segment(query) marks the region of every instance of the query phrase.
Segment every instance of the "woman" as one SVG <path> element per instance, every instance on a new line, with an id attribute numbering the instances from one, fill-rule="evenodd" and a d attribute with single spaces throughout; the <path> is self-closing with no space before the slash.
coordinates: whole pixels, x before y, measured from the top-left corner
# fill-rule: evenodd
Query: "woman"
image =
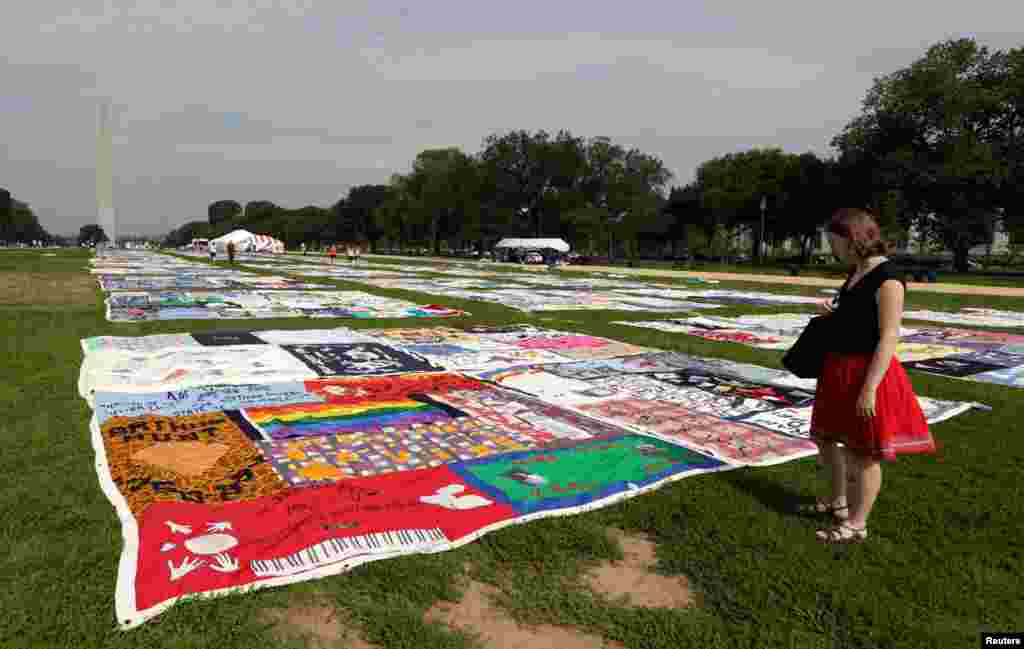
<path id="1" fill-rule="evenodd" d="M 328 248 L 328 256 L 330 260 L 330 264 L 333 265 L 335 262 L 337 255 L 337 247 L 334 243 Z"/>
<path id="2" fill-rule="evenodd" d="M 834 306 L 827 303 L 822 306 L 832 326 L 831 345 L 818 381 L 811 422 L 811 435 L 819 447 L 822 463 L 831 473 L 831 498 L 806 508 L 813 512 L 833 514 L 836 525 L 816 532 L 818 540 L 827 543 L 859 543 L 867 539 L 867 521 L 881 486 L 881 460 L 894 460 L 899 453 L 934 453 L 935 447 L 928 425 L 903 367 L 895 356 L 904 304 L 905 284 L 891 262 L 883 255 L 889 250 L 870 211 L 845 207 L 835 212 L 827 229 L 833 254 L 852 268 L 849 277 L 840 290 Z"/>

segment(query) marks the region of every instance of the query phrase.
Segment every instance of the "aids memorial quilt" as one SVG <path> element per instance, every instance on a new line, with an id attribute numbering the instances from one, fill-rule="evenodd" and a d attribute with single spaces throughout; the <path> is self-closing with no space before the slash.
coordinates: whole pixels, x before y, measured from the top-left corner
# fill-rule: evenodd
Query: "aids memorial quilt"
<path id="1" fill-rule="evenodd" d="M 358 291 L 292 291 L 253 290 L 249 291 L 204 291 L 126 292 L 110 294 L 107 299 L 107 319 L 112 322 L 136 322 L 152 320 L 199 319 L 240 319 L 300 317 L 356 318 L 365 319 L 385 318 L 450 317 L 468 315 L 463 311 L 437 305 L 418 305 L 405 301 L 373 295 Z"/>
<path id="2" fill-rule="evenodd" d="M 1020 387 L 1024 386 L 1024 335 L 988 331 L 945 328 L 903 327 L 896 351 L 897 356 L 907 369 L 956 378 Z M 682 333 L 720 342 L 734 342 L 767 349 L 786 350 L 793 344 L 813 314 L 771 314 L 730 318 L 701 317 L 653 321 L 619 321 L 614 324 L 655 329 L 667 332 Z"/>
<path id="3" fill-rule="evenodd" d="M 79 377 L 79 393 L 88 401 L 94 392 L 105 390 L 142 392 L 217 383 L 234 384 L 258 381 L 302 379 L 325 376 L 447 370 L 464 371 L 486 371 L 518 366 L 616 358 L 649 352 L 648 348 L 599 337 L 523 325 L 500 327 L 473 327 L 466 331 L 447 327 L 386 329 L 357 331 L 341 327 L 322 330 L 218 331 L 188 334 L 167 334 L 139 337 L 94 337 L 80 342 L 85 355 Z"/>
<path id="4" fill-rule="evenodd" d="M 178 274 L 180 275 L 134 276 L 106 275 L 99 276 L 100 287 L 105 291 L 142 291 L 204 289 L 239 289 L 252 288 L 275 289 L 318 289 L 331 288 L 327 285 L 311 283 L 277 276 L 243 275 L 235 276 L 226 276 L 191 274 Z"/>
<path id="5" fill-rule="evenodd" d="M 479 377 L 602 420 L 690 447 L 736 465 L 770 465 L 814 454 L 817 449 L 808 436 L 816 381 L 786 377 L 787 373 L 740 363 L 721 362 L 678 354 L 653 354 L 629 357 L 629 370 L 618 359 L 537 367 L 518 367 L 503 371 L 478 373 Z M 979 406 L 979 404 L 935 400 L 921 397 L 920 402 L 930 423 L 940 422 Z M 652 360 L 653 368 L 641 366 L 646 359 Z"/>
<path id="6" fill-rule="evenodd" d="M 415 277 L 416 275 L 408 272 L 388 271 L 362 267 L 342 266 L 332 266 L 293 264 L 277 264 L 269 267 L 276 272 L 282 272 L 311 277 L 326 277 L 335 279 L 360 281 L 369 278 L 390 278 Z M 262 267 L 252 264 L 245 264 L 256 268 Z"/>
<path id="7" fill-rule="evenodd" d="M 989 308 L 974 308 L 966 307 L 957 312 L 947 312 L 927 310 L 908 310 L 903 314 L 906 319 L 929 321 L 961 325 L 1008 328 L 1024 327 L 1024 312 L 993 309 Z"/>
<path id="8" fill-rule="evenodd" d="M 568 515 L 609 505 L 686 477 L 745 466 L 769 465 L 813 454 L 816 446 L 806 437 L 815 383 L 771 368 L 643 348 L 610 339 L 525 325 L 373 329 L 227 330 L 139 337 L 97 337 L 81 341 L 84 358 L 78 389 L 94 409 L 90 429 L 100 484 L 122 523 L 123 546 L 114 600 L 118 623 L 125 630 L 140 625 L 183 598 L 282 585 L 337 574 L 369 561 L 453 549 L 501 527 L 549 516 Z M 921 399 L 930 422 L 962 413 L 972 405 Z"/>
<path id="9" fill-rule="evenodd" d="M 101 486 L 121 519 L 124 545 L 114 597 L 119 626 L 133 629 L 186 596 L 222 594 L 298 582 L 340 573 L 363 563 L 410 553 L 433 553 L 455 548 L 501 527 L 542 517 L 566 515 L 607 505 L 688 476 L 729 469 L 731 465 L 679 443 L 642 434 L 513 391 L 459 375 L 439 373 L 322 379 L 256 386 L 208 386 L 148 394 L 98 393 L 91 428 Z"/>
<path id="10" fill-rule="evenodd" d="M 503 289 L 487 291 L 479 290 L 457 289 L 446 291 L 447 296 L 473 300 L 492 302 L 523 311 L 534 312 L 569 310 L 613 310 L 636 311 L 673 312 L 687 311 L 692 308 L 708 308 L 708 305 L 637 295 L 621 294 L 611 291 L 601 293 L 588 291 L 517 289 Z"/>
<path id="11" fill-rule="evenodd" d="M 375 277 L 357 281 L 381 288 L 386 288 L 446 294 L 450 289 L 487 289 L 506 288 L 517 283 L 510 280 L 496 280 L 484 278 L 403 278 Z"/>
<path id="12" fill-rule="evenodd" d="M 760 306 L 798 305 L 809 305 L 821 303 L 821 299 L 816 297 L 769 293 L 765 292 L 724 289 L 701 290 L 681 289 L 669 286 L 661 286 L 642 289 L 633 289 L 624 292 L 653 296 L 664 296 L 673 299 L 681 299 L 698 298 L 714 302 L 733 304 L 744 304 Z"/>
<path id="13" fill-rule="evenodd" d="M 97 391 L 120 391 L 143 392 L 213 384 L 238 384 L 279 380 L 300 380 L 325 376 L 356 375 L 381 375 L 421 371 L 442 371 L 442 367 L 433 364 L 422 356 L 376 342 L 351 342 L 353 343 L 225 345 L 202 347 L 167 348 L 154 352 L 103 354 L 90 354 L 84 359 L 79 379 L 79 394 L 89 402 Z"/>

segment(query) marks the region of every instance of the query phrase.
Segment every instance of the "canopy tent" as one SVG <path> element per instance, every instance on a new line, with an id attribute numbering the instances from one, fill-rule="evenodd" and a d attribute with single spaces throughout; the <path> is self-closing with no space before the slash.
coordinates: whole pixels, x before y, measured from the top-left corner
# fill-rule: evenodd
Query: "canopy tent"
<path id="1" fill-rule="evenodd" d="M 283 253 L 285 248 L 283 242 L 270 236 L 255 234 L 243 229 L 238 229 L 213 240 L 209 242 L 217 247 L 218 252 L 224 252 L 228 243 L 233 242 L 240 252 L 260 252 Z"/>
<path id="2" fill-rule="evenodd" d="M 540 250 L 547 249 L 552 249 L 561 252 L 568 252 L 571 248 L 566 242 L 558 238 L 504 238 L 495 245 L 495 249 L 506 248 L 516 248 Z"/>

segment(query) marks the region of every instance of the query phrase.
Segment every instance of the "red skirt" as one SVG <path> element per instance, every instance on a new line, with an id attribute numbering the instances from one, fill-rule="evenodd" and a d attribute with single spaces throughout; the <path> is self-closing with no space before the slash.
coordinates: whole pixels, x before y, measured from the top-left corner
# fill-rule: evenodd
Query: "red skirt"
<path id="1" fill-rule="evenodd" d="M 873 417 L 861 417 L 855 409 L 873 354 L 851 354 L 829 353 L 826 357 L 822 373 L 818 379 L 810 429 L 814 440 L 839 442 L 856 454 L 882 460 L 893 460 L 899 454 L 935 453 L 936 447 L 925 417 L 904 368 L 894 356 L 876 392 L 875 413 Z"/>

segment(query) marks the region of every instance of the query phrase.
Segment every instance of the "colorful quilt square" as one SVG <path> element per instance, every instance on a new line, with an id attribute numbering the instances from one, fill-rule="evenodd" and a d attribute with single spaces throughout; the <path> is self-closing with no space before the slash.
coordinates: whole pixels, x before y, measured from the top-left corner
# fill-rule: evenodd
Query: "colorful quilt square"
<path id="1" fill-rule="evenodd" d="M 635 430 L 659 435 L 663 438 L 712 455 L 732 464 L 743 465 L 765 465 L 778 463 L 817 453 L 817 446 L 809 440 L 799 439 L 740 422 L 726 421 L 718 417 L 699 413 L 670 402 L 630 399 L 618 399 L 578 407 L 585 413 L 604 418 Z"/>
<path id="2" fill-rule="evenodd" d="M 305 345 L 282 345 L 283 348 L 321 376 L 346 375 L 372 375 L 438 371 L 442 369 L 421 358 L 394 348 L 376 343 L 355 343 L 349 344 Z"/>
<path id="3" fill-rule="evenodd" d="M 567 507 L 581 507 L 593 502 L 630 492 L 673 476 L 725 468 L 722 462 L 680 446 L 657 439 L 636 435 L 616 435 L 578 443 L 566 448 L 505 454 L 480 460 L 453 464 L 448 468 L 477 489 L 524 514 Z"/>
<path id="4" fill-rule="evenodd" d="M 301 486 L 331 482 L 358 476 L 362 477 L 429 467 L 511 451 L 518 451 L 541 446 L 536 440 L 517 431 L 504 429 L 495 423 L 472 417 L 464 417 L 441 422 L 388 426 L 369 431 L 306 437 L 291 440 L 260 442 L 256 444 L 281 478 L 290 485 Z"/>

